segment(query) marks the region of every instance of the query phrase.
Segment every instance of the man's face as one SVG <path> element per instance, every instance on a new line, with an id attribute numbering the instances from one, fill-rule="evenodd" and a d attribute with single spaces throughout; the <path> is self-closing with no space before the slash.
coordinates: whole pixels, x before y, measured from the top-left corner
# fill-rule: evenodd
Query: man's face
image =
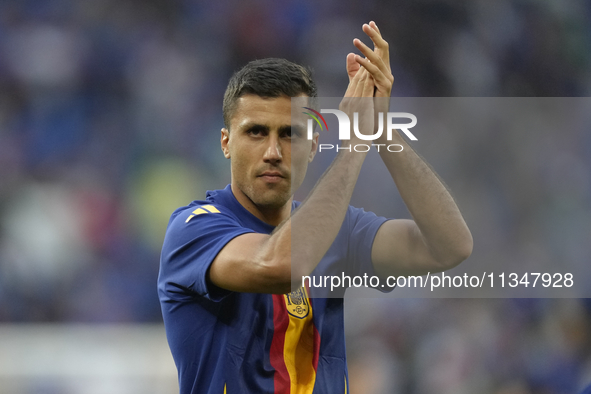
<path id="1" fill-rule="evenodd" d="M 316 151 L 317 136 L 310 142 L 306 137 L 306 124 L 304 118 L 292 122 L 290 97 L 284 96 L 273 98 L 264 98 L 254 95 L 244 95 L 238 99 L 237 105 L 230 122 L 230 131 L 222 128 L 221 143 L 222 149 L 226 158 L 231 158 L 232 188 L 240 202 L 245 196 L 260 209 L 278 209 L 284 207 L 304 179 L 308 163 L 312 161 Z"/>

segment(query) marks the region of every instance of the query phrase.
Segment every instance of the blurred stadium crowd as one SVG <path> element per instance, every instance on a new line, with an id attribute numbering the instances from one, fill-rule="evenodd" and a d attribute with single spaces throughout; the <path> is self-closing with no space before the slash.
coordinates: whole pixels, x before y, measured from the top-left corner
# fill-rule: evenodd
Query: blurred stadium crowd
<path id="1" fill-rule="evenodd" d="M 93 322 L 152 323 L 162 321 L 155 287 L 161 243 L 168 218 L 173 209 L 205 195 L 205 190 L 223 187 L 229 182 L 229 165 L 218 150 L 223 90 L 232 72 L 250 59 L 281 56 L 313 67 L 321 96 L 340 96 L 346 87 L 345 58 L 365 21 L 375 20 L 390 44 L 395 96 L 588 96 L 591 92 L 591 2 L 584 0 L 531 0 L 309 1 L 79 0 L 1 0 L 0 5 L 0 323 Z M 350 300 L 346 317 L 352 393 L 436 393 L 552 394 L 573 393 L 591 378 L 591 304 L 581 299 L 510 299 L 376 300 Z M 566 259 L 591 264 L 591 135 L 558 130 L 562 152 L 550 164 L 533 169 L 540 181 L 530 188 L 510 177 L 522 170 L 499 164 L 505 155 L 518 157 L 520 146 L 490 133 L 481 135 L 476 147 L 468 141 L 450 140 L 472 155 L 435 158 L 436 166 L 459 198 L 470 192 L 463 206 L 477 242 L 491 250 L 490 259 Z M 530 140 L 532 151 L 543 148 L 554 136 Z"/>

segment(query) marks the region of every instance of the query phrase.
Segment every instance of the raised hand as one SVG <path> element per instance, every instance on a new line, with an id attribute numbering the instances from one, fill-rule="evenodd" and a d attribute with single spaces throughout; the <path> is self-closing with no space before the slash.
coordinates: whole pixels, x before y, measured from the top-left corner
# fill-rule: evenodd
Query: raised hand
<path id="1" fill-rule="evenodd" d="M 369 24 L 364 24 L 362 29 L 370 38 L 375 46 L 373 50 L 366 45 L 360 40 L 356 38 L 352 41 L 366 58 L 352 53 L 348 54 L 346 61 L 346 68 L 349 79 L 349 87 L 346 92 L 350 92 L 350 88 L 355 85 L 356 78 L 361 77 L 358 81 L 369 76 L 374 87 L 371 97 L 375 98 L 373 106 L 375 114 L 372 129 L 365 128 L 371 130 L 379 124 L 378 114 L 388 112 L 391 92 L 394 79 L 391 70 L 389 56 L 389 44 L 383 38 L 375 22 L 371 21 Z"/>
<path id="2" fill-rule="evenodd" d="M 389 56 L 389 44 L 382 37 L 377 25 L 373 21 L 368 24 L 364 24 L 362 28 L 364 32 L 369 36 L 374 45 L 374 50 L 370 48 L 357 38 L 353 40 L 354 45 L 361 51 L 365 58 L 352 53 L 348 54 L 347 58 L 346 67 L 350 82 L 356 76 L 359 71 L 363 69 L 367 70 L 373 79 L 376 87 L 375 97 L 390 97 L 392 86 L 394 79 L 391 70 Z"/>
<path id="3" fill-rule="evenodd" d="M 353 129 L 354 123 L 358 125 L 359 132 L 362 134 L 372 134 L 374 129 L 375 114 L 373 98 L 375 87 L 373 79 L 367 70 L 361 68 L 351 80 L 339 107 L 341 111 L 345 112 L 348 116 L 351 123 L 351 136 L 353 140 L 357 140 Z"/>

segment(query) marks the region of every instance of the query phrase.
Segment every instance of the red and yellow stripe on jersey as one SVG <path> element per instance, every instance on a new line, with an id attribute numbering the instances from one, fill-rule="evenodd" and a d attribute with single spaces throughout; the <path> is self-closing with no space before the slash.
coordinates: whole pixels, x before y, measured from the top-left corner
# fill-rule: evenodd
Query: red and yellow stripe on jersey
<path id="1" fill-rule="evenodd" d="M 271 364 L 276 371 L 274 381 L 275 393 L 306 394 L 312 394 L 315 385 L 320 345 L 320 337 L 313 321 L 313 310 L 311 301 L 305 288 L 301 288 L 286 295 L 273 295 L 273 320 L 275 329 L 271 346 L 270 358 Z"/>

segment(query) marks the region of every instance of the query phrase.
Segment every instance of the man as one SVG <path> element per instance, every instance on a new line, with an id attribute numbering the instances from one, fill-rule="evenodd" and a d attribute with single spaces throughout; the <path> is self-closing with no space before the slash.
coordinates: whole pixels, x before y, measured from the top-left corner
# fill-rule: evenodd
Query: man
<path id="1" fill-rule="evenodd" d="M 315 97 L 316 89 L 308 71 L 302 67 L 281 59 L 267 59 L 250 63 L 232 77 L 224 98 L 224 128 L 221 133 L 221 148 L 226 158 L 231 159 L 231 184 L 223 190 L 209 192 L 205 201 L 197 201 L 175 211 L 171 217 L 163 247 L 159 280 L 159 293 L 169 344 L 178 369 L 181 393 L 306 393 L 323 394 L 346 393 L 348 388 L 344 336 L 342 298 L 309 298 L 306 288 L 292 291 L 292 267 L 296 276 L 335 272 L 335 268 L 352 275 L 412 275 L 445 270 L 456 265 L 469 256 L 472 249 L 471 235 L 454 201 L 438 178 L 398 134 L 393 142 L 404 146 L 403 152 L 394 153 L 381 150 L 380 154 L 415 220 L 388 220 L 349 206 L 349 201 L 366 154 L 342 149 L 301 206 L 292 200 L 293 193 L 303 181 L 308 164 L 315 156 L 319 135 L 308 141 L 302 127 L 292 124 L 290 97 Z M 341 109 L 348 113 L 360 111 L 364 133 L 373 134 L 374 113 L 386 111 L 393 81 L 389 64 L 388 46 L 375 23 L 362 26 L 375 45 L 373 50 L 356 39 L 353 44 L 366 56 L 347 55 L 347 70 L 350 80 Z M 360 141 L 353 135 L 350 144 Z"/>

